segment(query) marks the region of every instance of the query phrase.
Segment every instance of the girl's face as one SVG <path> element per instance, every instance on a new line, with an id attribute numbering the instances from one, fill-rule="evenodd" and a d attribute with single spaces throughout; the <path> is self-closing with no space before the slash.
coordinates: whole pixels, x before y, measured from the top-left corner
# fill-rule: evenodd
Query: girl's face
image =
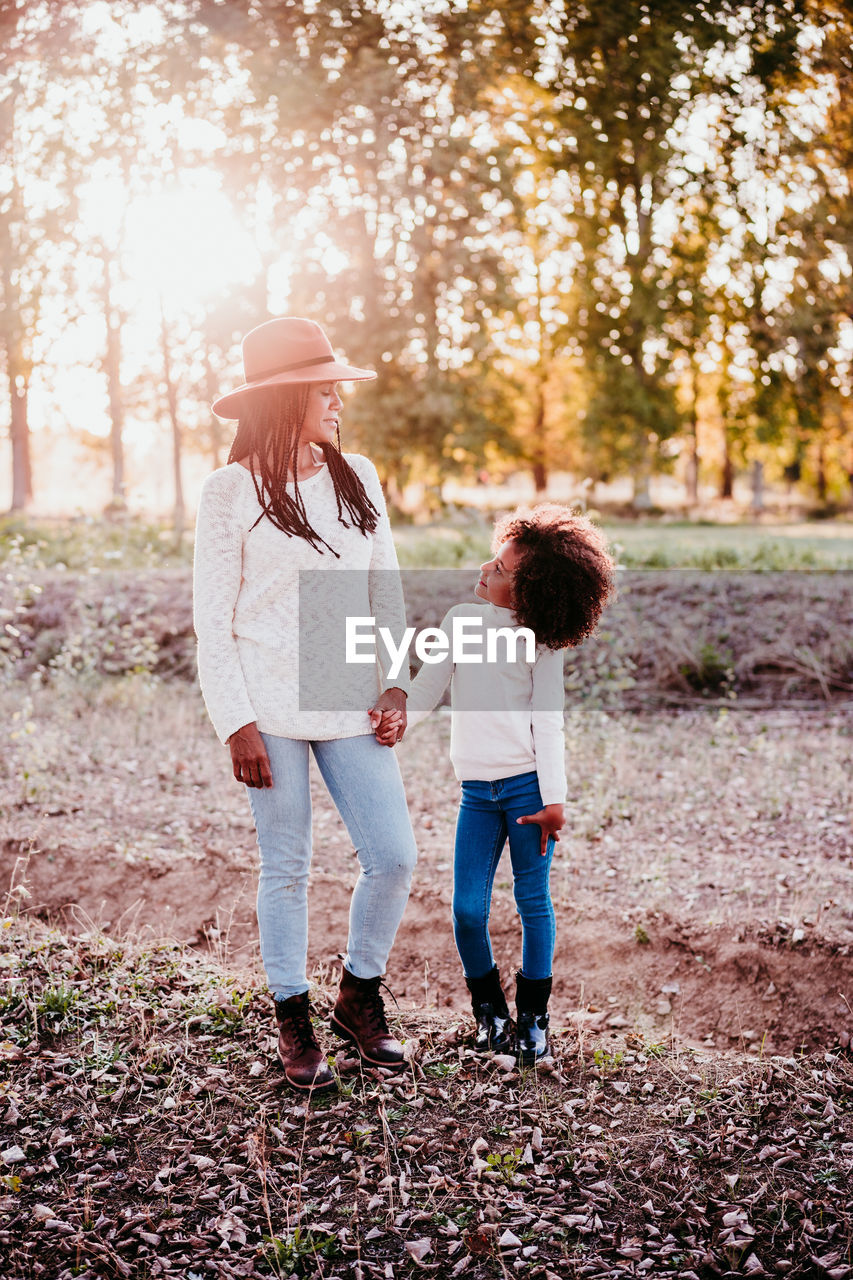
<path id="1" fill-rule="evenodd" d="M 300 434 L 300 442 L 321 445 L 330 443 L 334 440 L 339 424 L 343 403 L 338 393 L 337 383 L 311 383 L 307 406 Z"/>
<path id="2" fill-rule="evenodd" d="M 512 588 L 514 573 L 521 555 L 512 538 L 503 543 L 494 558 L 481 566 L 480 578 L 475 588 L 475 595 L 499 607 L 511 608 Z"/>

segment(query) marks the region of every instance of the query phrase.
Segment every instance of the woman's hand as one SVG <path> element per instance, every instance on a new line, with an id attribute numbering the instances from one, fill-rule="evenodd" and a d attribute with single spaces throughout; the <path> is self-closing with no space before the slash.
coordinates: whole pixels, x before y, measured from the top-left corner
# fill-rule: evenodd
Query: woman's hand
<path id="1" fill-rule="evenodd" d="M 269 759 L 263 740 L 255 722 L 240 728 L 229 737 L 228 744 L 231 754 L 233 770 L 235 779 L 251 787 L 273 787 L 273 782 Z"/>
<path id="2" fill-rule="evenodd" d="M 549 836 L 555 840 L 559 840 L 559 833 L 565 823 L 564 812 L 564 806 L 560 804 L 552 804 L 544 807 L 536 813 L 517 818 L 517 823 L 522 825 L 529 824 L 539 825 L 541 830 L 541 841 L 540 852 L 542 856 L 546 856 Z"/>
<path id="3" fill-rule="evenodd" d="M 383 712 L 392 711 L 399 713 L 400 717 L 399 723 L 396 727 L 396 736 L 390 741 L 385 741 L 383 737 L 379 739 L 385 745 L 393 746 L 403 738 L 407 725 L 406 701 L 407 697 L 406 693 L 400 689 L 395 687 L 385 690 L 368 712 L 372 729 L 376 731 L 381 725 Z"/>

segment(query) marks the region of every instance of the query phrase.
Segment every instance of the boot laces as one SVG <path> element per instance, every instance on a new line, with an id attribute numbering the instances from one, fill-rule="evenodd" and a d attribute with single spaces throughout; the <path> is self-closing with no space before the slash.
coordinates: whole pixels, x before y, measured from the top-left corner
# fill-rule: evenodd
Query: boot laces
<path id="1" fill-rule="evenodd" d="M 381 977 L 365 981 L 363 991 L 363 1004 L 372 1028 L 377 1032 L 385 1035 L 389 1033 L 383 998 L 380 991 L 380 986 L 384 986 L 393 1000 L 397 1003 L 393 994 L 381 978 Z"/>
<path id="2" fill-rule="evenodd" d="M 309 1049 L 320 1049 L 318 1044 L 310 1016 L 309 1008 L 307 1004 L 286 1009 L 285 1020 L 298 1045 L 299 1052 L 304 1053 Z"/>

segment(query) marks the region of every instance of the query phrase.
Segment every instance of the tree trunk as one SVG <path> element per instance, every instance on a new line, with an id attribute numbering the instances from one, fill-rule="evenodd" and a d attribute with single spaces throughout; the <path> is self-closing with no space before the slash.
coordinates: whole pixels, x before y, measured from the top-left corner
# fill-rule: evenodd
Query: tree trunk
<path id="1" fill-rule="evenodd" d="M 218 469 L 222 464 L 222 452 L 224 444 L 224 429 L 220 421 L 211 410 L 210 414 L 208 435 L 209 445 L 209 453 L 213 470 Z M 218 389 L 207 346 L 205 345 L 203 356 L 205 395 L 208 403 L 212 403 L 217 397 Z"/>
<path id="2" fill-rule="evenodd" d="M 185 521 L 185 509 L 181 469 L 182 442 L 177 410 L 177 389 L 173 376 L 168 334 L 164 309 L 161 300 L 161 345 L 168 417 L 171 425 L 174 496 L 173 523 L 176 545 L 180 545 L 183 536 Z"/>
<path id="3" fill-rule="evenodd" d="M 632 505 L 637 511 L 647 510 L 652 506 L 651 491 L 651 475 L 652 467 L 649 455 L 649 440 L 643 437 L 642 444 L 642 451 L 637 458 L 634 470 L 632 474 Z"/>
<path id="4" fill-rule="evenodd" d="M 535 398 L 535 409 L 533 423 L 533 441 L 531 453 L 531 469 L 535 490 L 537 497 L 543 494 L 547 487 L 548 478 L 545 433 L 545 390 L 544 379 L 540 373 L 537 379 Z"/>
<path id="5" fill-rule="evenodd" d="M 5 353 L 10 405 L 10 434 L 12 453 L 12 490 L 11 511 L 23 511 L 33 498 L 30 435 L 28 420 L 28 395 L 31 367 L 24 357 L 24 337 L 21 319 L 22 308 L 19 285 L 12 253 L 9 227 L 6 223 L 2 228 L 0 267 L 2 282 L 0 314 L 2 321 L 0 336 Z"/>
<path id="6" fill-rule="evenodd" d="M 103 269 L 101 294 L 106 328 L 106 345 L 102 366 L 107 379 L 110 426 L 110 441 L 112 465 L 112 494 L 110 506 L 112 510 L 123 510 L 126 504 L 125 472 L 123 439 L 124 415 L 120 375 L 121 359 L 121 318 L 113 302 L 113 259 L 106 246 L 101 245 L 101 253 Z"/>
<path id="7" fill-rule="evenodd" d="M 536 283 L 535 302 L 535 317 L 538 333 L 538 356 L 535 371 L 534 410 L 531 457 L 531 468 L 536 496 L 540 497 L 546 491 L 548 480 L 548 454 L 546 432 L 547 407 L 546 400 L 546 386 L 548 381 L 550 353 L 546 336 L 546 327 L 543 315 L 543 296 L 539 244 L 535 241 L 535 279 Z"/>
<path id="8" fill-rule="evenodd" d="M 764 509 L 764 464 L 756 458 L 753 462 L 751 472 L 751 483 L 752 489 L 751 502 L 751 506 L 753 513 L 758 514 Z"/>
<path id="9" fill-rule="evenodd" d="M 734 467 L 729 444 L 728 434 L 724 425 L 724 454 L 719 495 L 721 499 L 731 499 L 733 495 Z"/>
<path id="10" fill-rule="evenodd" d="M 818 444 L 816 485 L 818 498 L 821 505 L 825 505 L 827 500 L 827 492 L 828 488 L 826 468 L 825 443 L 822 437 Z"/>
<path id="11" fill-rule="evenodd" d="M 9 386 L 11 413 L 10 432 L 12 451 L 12 490 L 11 511 L 24 511 L 33 497 L 30 438 L 28 419 L 28 380 L 24 374 L 16 372 L 16 365 L 11 353 L 7 351 L 7 358 L 9 366 Z"/>
<path id="12" fill-rule="evenodd" d="M 698 427 L 698 375 L 695 365 L 691 360 L 691 414 L 690 421 L 691 455 L 688 461 L 686 480 L 686 491 L 688 504 L 694 507 L 698 504 L 699 495 L 698 484 L 700 461 Z"/>

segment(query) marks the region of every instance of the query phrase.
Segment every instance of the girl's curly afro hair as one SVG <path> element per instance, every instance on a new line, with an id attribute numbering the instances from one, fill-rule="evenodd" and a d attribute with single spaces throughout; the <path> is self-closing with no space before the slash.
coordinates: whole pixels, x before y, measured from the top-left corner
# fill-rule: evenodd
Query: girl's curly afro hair
<path id="1" fill-rule="evenodd" d="M 493 538 L 493 551 L 512 538 L 519 556 L 513 577 L 512 606 L 520 624 L 533 630 L 538 643 L 555 650 L 576 646 L 593 633 L 608 599 L 615 595 L 614 563 L 607 550 L 604 536 L 588 518 L 557 504 L 548 503 L 529 509 L 520 509 L 496 522 Z"/>

